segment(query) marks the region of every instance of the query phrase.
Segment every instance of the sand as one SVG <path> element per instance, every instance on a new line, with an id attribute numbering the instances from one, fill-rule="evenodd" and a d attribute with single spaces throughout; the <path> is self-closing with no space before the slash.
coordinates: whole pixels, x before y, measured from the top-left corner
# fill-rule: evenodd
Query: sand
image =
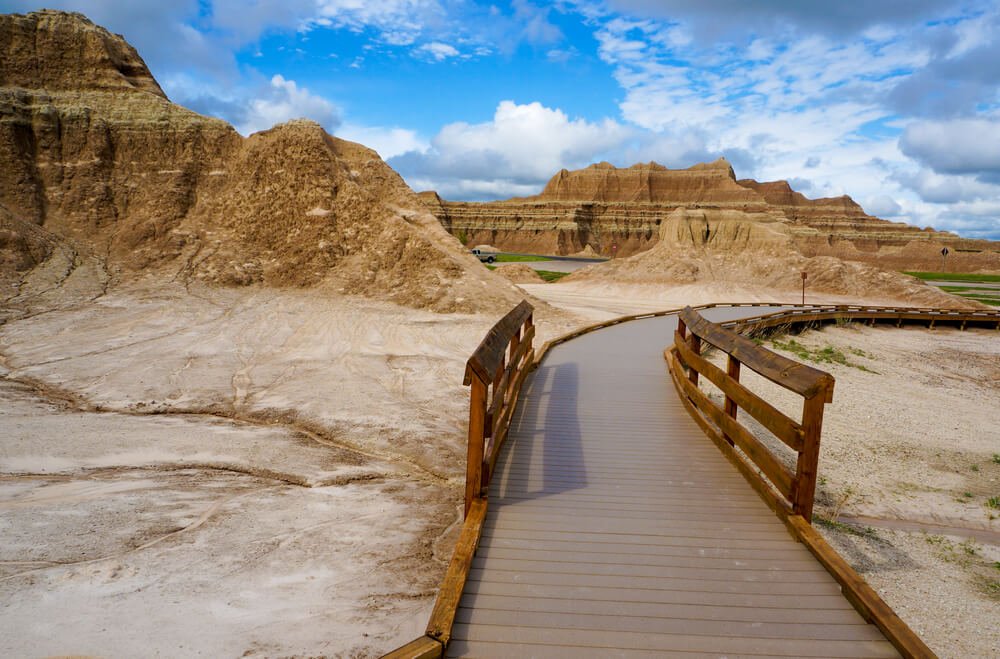
<path id="1" fill-rule="evenodd" d="M 328 292 L 157 287 L 120 288 L 93 301 L 42 312 L 0 325 L 0 577 L 0 621 L 0 655 L 205 656 L 376 656 L 419 635 L 424 626 L 457 533 L 464 474 L 467 389 L 461 385 L 465 361 L 496 317 L 483 315 L 439 314 Z M 540 341 L 570 327 L 568 316 L 544 310 L 538 317 Z"/>

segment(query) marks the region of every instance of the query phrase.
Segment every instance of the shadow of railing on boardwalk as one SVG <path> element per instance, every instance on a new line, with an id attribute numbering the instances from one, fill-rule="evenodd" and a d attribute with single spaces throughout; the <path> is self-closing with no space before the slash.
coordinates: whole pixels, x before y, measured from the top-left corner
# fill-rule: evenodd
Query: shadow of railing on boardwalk
<path id="1" fill-rule="evenodd" d="M 497 473 L 494 477 L 493 506 L 515 505 L 519 499 L 535 499 L 586 487 L 587 483 L 587 471 L 581 443 L 581 430 L 576 414 L 579 386 L 578 368 L 576 364 L 556 364 L 549 366 L 542 364 L 534 374 L 524 397 L 525 401 L 518 409 L 512 422 L 510 436 L 499 461 Z M 526 456 L 513 465 L 510 460 L 510 453 L 516 446 L 520 456 Z M 497 496 L 510 500 L 505 502 Z"/>

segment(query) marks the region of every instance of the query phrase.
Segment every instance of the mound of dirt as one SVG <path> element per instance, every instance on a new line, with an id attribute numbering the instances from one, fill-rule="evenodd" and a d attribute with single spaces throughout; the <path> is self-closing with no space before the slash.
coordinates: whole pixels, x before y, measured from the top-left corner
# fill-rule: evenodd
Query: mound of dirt
<path id="1" fill-rule="evenodd" d="M 74 253 L 73 268 L 88 263 L 115 283 L 140 276 L 231 286 L 313 287 L 324 284 L 337 290 L 440 311 L 484 309 L 514 305 L 520 296 L 507 282 L 485 271 L 418 200 L 404 181 L 369 148 L 329 136 L 318 124 L 299 119 L 244 139 L 227 123 L 200 115 L 169 102 L 134 48 L 81 15 L 47 10 L 26 15 L 0 15 L 0 163 L 0 273 L 21 287 L 52 274 L 37 267 L 48 255 L 42 245 L 63 244 Z"/>
<path id="2" fill-rule="evenodd" d="M 584 249 L 572 255 L 572 256 L 584 258 L 595 258 L 601 255 L 597 254 L 591 245 L 587 244 Z"/>
<path id="3" fill-rule="evenodd" d="M 524 263 L 518 263 L 507 265 L 497 268 L 496 273 L 508 280 L 516 284 L 523 283 L 545 283 L 545 280 L 533 269 L 528 265 Z"/>
<path id="4" fill-rule="evenodd" d="M 914 278 L 858 262 L 850 262 L 828 256 L 806 257 L 798 251 L 786 223 L 764 213 L 745 213 L 740 211 L 680 208 L 661 222 L 660 240 L 652 249 L 634 256 L 584 268 L 564 278 L 563 282 L 658 284 L 682 284 L 727 282 L 770 289 L 795 290 L 801 286 L 801 273 L 806 271 L 808 290 L 835 294 L 900 300 L 911 304 L 951 308 L 979 307 L 976 303 L 949 295 Z"/>

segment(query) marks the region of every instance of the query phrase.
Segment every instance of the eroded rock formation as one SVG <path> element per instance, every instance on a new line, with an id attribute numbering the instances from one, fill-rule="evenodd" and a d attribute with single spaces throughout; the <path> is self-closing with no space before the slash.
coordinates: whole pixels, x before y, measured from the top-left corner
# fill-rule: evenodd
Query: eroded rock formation
<path id="1" fill-rule="evenodd" d="M 947 267 L 954 270 L 1000 269 L 1000 245 L 989 241 L 963 239 L 951 233 L 919 228 L 870 216 L 848 196 L 810 200 L 783 181 L 761 183 L 750 179 L 737 180 L 729 162 L 723 159 L 675 171 L 654 163 L 638 164 L 622 170 L 604 162 L 574 172 L 563 170 L 556 174 L 538 196 L 482 203 L 444 201 L 434 193 L 421 193 L 421 198 L 452 234 L 473 242 L 489 242 L 507 251 L 572 254 L 589 247 L 606 256 L 627 256 L 649 249 L 659 241 L 659 226 L 677 208 L 742 211 L 759 220 L 786 222 L 792 239 L 789 247 L 807 256 L 832 256 L 899 269 L 940 269 L 942 248 L 949 248 Z"/>
<path id="2" fill-rule="evenodd" d="M 865 263 L 851 262 L 830 256 L 806 256 L 798 252 L 793 225 L 783 218 L 731 209 L 678 208 L 666 215 L 660 226 L 659 241 L 651 248 L 639 254 L 582 269 L 567 277 L 562 281 L 602 285 L 675 286 L 689 284 L 731 286 L 735 288 L 749 288 L 759 292 L 796 290 L 801 284 L 801 272 L 807 272 L 809 294 L 816 293 L 897 300 L 920 306 L 936 306 L 948 308 L 976 308 L 978 303 L 951 296 L 914 278 Z"/>
<path id="3" fill-rule="evenodd" d="M 169 102 L 134 47 L 80 15 L 46 10 L 26 15 L 0 15 L 0 247 L 0 275 L 10 278 L 22 293 L 53 286 L 86 270 L 93 291 L 120 280 L 160 271 L 170 278 L 224 285 L 314 286 L 325 283 L 341 290 L 444 311 L 515 299 L 513 289 L 488 273 L 441 227 L 400 177 L 369 148 L 332 137 L 314 122 L 294 121 L 244 139 L 222 120 L 205 117 Z M 497 285 L 484 286 L 484 276 Z"/>

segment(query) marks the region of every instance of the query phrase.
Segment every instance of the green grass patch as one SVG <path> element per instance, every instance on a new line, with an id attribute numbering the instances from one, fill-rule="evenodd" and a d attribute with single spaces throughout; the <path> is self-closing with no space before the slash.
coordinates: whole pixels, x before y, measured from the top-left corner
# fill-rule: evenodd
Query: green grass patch
<path id="1" fill-rule="evenodd" d="M 544 280 L 549 283 L 554 282 L 572 273 L 564 272 L 559 272 L 543 270 L 535 270 L 536 273 Z M 482 264 L 490 270 L 496 270 L 498 266 L 486 264 Z"/>
<path id="2" fill-rule="evenodd" d="M 867 372 L 876 373 L 864 365 L 852 362 L 844 352 L 831 346 L 827 346 L 823 348 L 810 348 L 801 344 L 794 339 L 783 341 L 776 339 L 772 339 L 771 344 L 777 349 L 790 352 L 800 359 L 817 363 L 834 363 L 858 369 Z M 872 359 L 873 356 L 859 349 L 849 347 L 848 351 L 856 355 Z"/>
<path id="3" fill-rule="evenodd" d="M 938 287 L 945 292 L 954 293 L 961 293 L 969 291 L 977 291 L 988 290 L 983 288 L 968 286 L 957 286 L 943 285 Z"/>
<path id="4" fill-rule="evenodd" d="M 571 273 L 565 272 L 561 272 L 542 270 L 536 270 L 537 274 L 543 279 L 547 282 L 551 283 L 557 281 Z"/>
<path id="5" fill-rule="evenodd" d="M 996 293 L 989 293 L 985 292 L 981 293 L 968 293 L 962 294 L 962 297 L 984 300 L 1000 300 L 1000 290 Z"/>
<path id="6" fill-rule="evenodd" d="M 548 258 L 537 256 L 506 254 L 498 254 L 496 257 L 496 262 L 503 263 L 526 262 L 536 262 L 549 260 Z"/>
<path id="7" fill-rule="evenodd" d="M 903 271 L 903 273 L 909 275 L 925 280 L 958 281 L 977 282 L 1000 282 L 1000 275 L 979 274 L 971 273 L 954 273 L 934 272 L 912 271 Z"/>

